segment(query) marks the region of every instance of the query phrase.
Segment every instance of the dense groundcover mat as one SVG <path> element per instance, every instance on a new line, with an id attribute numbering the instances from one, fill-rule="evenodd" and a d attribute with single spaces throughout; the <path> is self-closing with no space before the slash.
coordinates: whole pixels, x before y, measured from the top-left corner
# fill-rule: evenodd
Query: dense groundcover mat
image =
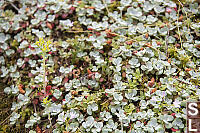
<path id="1" fill-rule="evenodd" d="M 94 133 L 98 132 L 107 133 L 144 133 L 148 132 L 155 133 L 169 133 L 173 132 L 180 133 L 186 132 L 186 101 L 198 101 L 200 93 L 199 83 L 200 73 L 200 7 L 198 3 L 192 0 L 184 1 L 154 0 L 47 0 L 0 0 L 0 64 L 1 94 L 1 113 L 6 115 L 1 117 L 1 131 L 5 132 L 54 133 L 82 133 L 89 132 Z M 22 130 L 14 130 L 19 127 Z"/>

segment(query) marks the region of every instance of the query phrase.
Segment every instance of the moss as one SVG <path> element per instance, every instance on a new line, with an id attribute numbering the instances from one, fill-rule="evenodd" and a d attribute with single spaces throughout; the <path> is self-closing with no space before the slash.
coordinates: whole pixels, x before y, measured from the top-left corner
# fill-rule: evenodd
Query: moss
<path id="1" fill-rule="evenodd" d="M 1 119 L 0 124 L 0 132 L 3 133 L 21 133 L 23 132 L 24 133 L 29 131 L 26 131 L 24 127 L 24 123 L 20 123 L 22 124 L 19 126 L 15 126 L 9 125 L 9 118 L 11 114 L 12 113 L 10 109 L 11 109 L 13 101 L 15 100 L 15 97 L 9 96 L 4 93 L 4 89 L 7 85 L 2 82 L 1 82 L 2 80 L 0 79 L 0 121 Z"/>
<path id="2" fill-rule="evenodd" d="M 116 10 L 118 6 L 119 8 L 121 6 L 120 1 L 114 1 L 112 4 L 108 5 L 108 8 L 110 12 L 112 12 Z"/>

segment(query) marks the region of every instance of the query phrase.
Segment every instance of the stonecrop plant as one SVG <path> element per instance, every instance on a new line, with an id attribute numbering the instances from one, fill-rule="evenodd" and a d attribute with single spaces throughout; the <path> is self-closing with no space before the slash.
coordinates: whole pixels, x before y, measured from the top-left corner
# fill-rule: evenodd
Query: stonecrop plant
<path id="1" fill-rule="evenodd" d="M 45 97 L 47 92 L 46 87 L 46 64 L 45 63 L 47 59 L 47 57 L 46 53 L 50 51 L 49 44 L 50 46 L 51 42 L 50 40 L 46 41 L 45 42 L 43 38 L 39 38 L 39 41 L 36 41 L 35 45 L 37 45 L 37 46 L 41 51 L 41 53 L 40 53 L 42 56 L 42 64 L 43 62 L 42 67 L 44 72 L 43 75 L 43 88 L 45 95 L 44 93 Z"/>
<path id="2" fill-rule="evenodd" d="M 200 14 L 200 6 L 198 2 L 194 0 L 177 1 L 165 0 L 31 0 L 33 1 L 19 0 L 14 1 L 8 0 L 1 0 L 0 3 L 0 32 L 0 85 L 5 86 L 0 88 L 2 95 L 0 99 L 8 98 L 10 103 L 2 103 L 1 110 L 7 111 L 0 111 L 1 122 L 0 123 L 0 131 L 7 132 L 21 132 L 38 133 L 42 132 L 59 133 L 144 133 L 186 133 L 186 101 L 198 101 L 200 97 Z"/>

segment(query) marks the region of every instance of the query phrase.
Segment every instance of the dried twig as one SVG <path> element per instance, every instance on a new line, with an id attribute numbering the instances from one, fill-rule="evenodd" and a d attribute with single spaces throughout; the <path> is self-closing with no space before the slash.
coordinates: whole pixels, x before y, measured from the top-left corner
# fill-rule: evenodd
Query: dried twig
<path id="1" fill-rule="evenodd" d="M 10 4 L 11 4 L 11 6 L 17 10 L 19 13 L 19 9 L 11 2 L 7 2 Z"/>
<path id="2" fill-rule="evenodd" d="M 166 51 L 166 56 L 168 59 L 168 44 L 169 32 L 169 25 L 167 25 L 168 31 L 167 30 L 167 35 L 165 39 Z"/>
<path id="3" fill-rule="evenodd" d="M 182 41 L 179 27 L 178 22 L 179 24 L 179 16 L 180 8 L 180 4 L 179 2 L 178 14 L 177 21 L 177 25 L 178 33 L 181 45 L 181 50 L 182 48 Z"/>
<path id="4" fill-rule="evenodd" d="M 184 6 L 180 0 L 178 0 L 180 5 L 182 6 L 182 10 L 183 10 L 186 16 L 187 20 L 185 21 L 188 21 L 189 20 L 188 15 L 188 14 L 185 9 Z M 188 29 L 190 29 L 190 24 L 187 22 Z M 192 34 L 190 33 L 192 32 L 188 31 L 190 35 Z M 194 42 L 194 41 L 193 40 L 193 42 Z"/>
<path id="5" fill-rule="evenodd" d="M 94 31 L 90 31 L 86 30 L 87 31 L 66 31 L 64 32 L 75 33 L 89 33 Z"/>
<path id="6" fill-rule="evenodd" d="M 105 6 L 108 13 L 109 14 L 110 13 L 108 8 L 105 2 L 105 0 L 102 0 Z"/>
<path id="7" fill-rule="evenodd" d="M 0 123 L 0 125 L 4 125 L 2 124 L 9 119 L 12 115 L 12 112 L 5 120 Z M 13 112 L 17 111 L 17 110 L 16 108 Z"/>
<path id="8" fill-rule="evenodd" d="M 5 120 L 0 123 L 0 125 L 4 125 L 2 124 L 9 119 L 11 117 L 12 113 L 5 119 Z"/>

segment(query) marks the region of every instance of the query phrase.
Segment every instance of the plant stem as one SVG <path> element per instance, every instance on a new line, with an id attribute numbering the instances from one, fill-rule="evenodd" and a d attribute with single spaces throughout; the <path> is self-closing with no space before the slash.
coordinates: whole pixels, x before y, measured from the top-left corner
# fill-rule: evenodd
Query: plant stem
<path id="1" fill-rule="evenodd" d="M 44 94 L 46 97 L 46 83 L 45 78 L 46 74 L 45 63 L 45 53 L 43 51 L 43 67 L 44 71 L 43 76 L 43 87 L 45 91 Z"/>
<path id="2" fill-rule="evenodd" d="M 52 129 L 52 126 L 50 114 L 49 112 L 48 117 L 50 124 L 50 129 Z"/>
<path id="3" fill-rule="evenodd" d="M 179 26 L 178 22 L 179 24 L 179 18 L 180 6 L 180 2 L 179 4 L 178 13 L 177 22 L 177 26 L 179 38 L 181 45 L 181 50 L 183 45 L 182 42 L 181 35 Z"/>

